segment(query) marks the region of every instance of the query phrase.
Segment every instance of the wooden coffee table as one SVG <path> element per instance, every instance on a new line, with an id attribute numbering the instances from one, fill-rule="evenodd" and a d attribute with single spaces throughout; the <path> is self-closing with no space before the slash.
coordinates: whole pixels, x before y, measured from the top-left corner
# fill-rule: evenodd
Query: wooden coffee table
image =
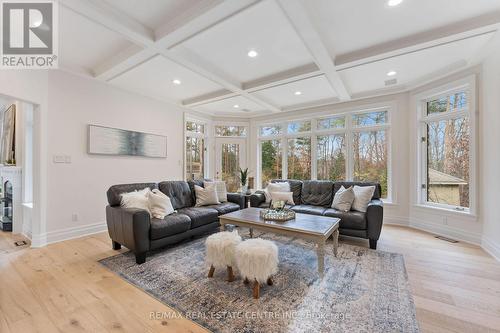
<path id="1" fill-rule="evenodd" d="M 260 217 L 261 208 L 245 208 L 245 209 L 226 214 L 220 216 L 220 230 L 224 231 L 227 224 L 250 228 L 250 237 L 253 237 L 253 229 L 257 229 L 262 231 L 310 240 L 314 241 L 317 245 L 318 272 L 322 277 L 324 273 L 324 251 L 326 240 L 333 235 L 333 247 L 334 255 L 337 256 L 338 241 L 339 231 L 338 231 L 340 219 L 338 218 L 296 213 L 296 218 L 285 222 L 269 221 L 265 220 Z"/>

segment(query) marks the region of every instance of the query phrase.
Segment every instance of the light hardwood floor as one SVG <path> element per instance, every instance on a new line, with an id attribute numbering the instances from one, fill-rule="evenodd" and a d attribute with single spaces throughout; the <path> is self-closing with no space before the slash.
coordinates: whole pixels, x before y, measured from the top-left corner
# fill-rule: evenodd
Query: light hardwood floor
<path id="1" fill-rule="evenodd" d="M 50 245 L 41 249 L 17 248 L 12 243 L 21 237 L 0 231 L 0 332 L 108 332 L 112 331 L 137 332 L 207 332 L 195 324 L 183 318 L 171 319 L 150 319 L 151 312 L 173 312 L 169 308 L 102 267 L 97 260 L 114 254 L 107 234 L 103 233 Z M 435 238 L 430 234 L 404 227 L 384 226 L 378 250 L 397 252 L 404 254 L 420 327 L 423 332 L 500 332 L 500 264 L 478 247 L 464 243 L 452 244 Z M 345 242 L 367 246 L 364 240 L 341 238 L 340 246 Z"/>

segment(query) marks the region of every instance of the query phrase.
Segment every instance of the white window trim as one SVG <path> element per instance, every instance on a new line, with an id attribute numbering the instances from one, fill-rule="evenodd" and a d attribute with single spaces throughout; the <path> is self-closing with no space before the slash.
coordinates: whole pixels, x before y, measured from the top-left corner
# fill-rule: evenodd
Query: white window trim
<path id="1" fill-rule="evenodd" d="M 184 134 L 183 145 L 183 180 L 187 181 L 186 176 L 186 168 L 187 164 L 186 155 L 186 137 L 204 138 L 204 158 L 203 163 L 204 169 L 203 173 L 204 173 L 203 177 L 207 179 L 209 174 L 210 169 L 209 162 L 211 156 L 209 146 L 210 148 L 210 141 L 211 133 L 213 130 L 210 120 L 199 117 L 189 114 L 185 113 L 184 115 L 183 130 Z M 189 121 L 198 123 L 204 125 L 204 133 L 191 132 L 186 130 L 186 125 Z"/>
<path id="2" fill-rule="evenodd" d="M 217 138 L 248 138 L 250 135 L 250 124 L 247 122 L 236 122 L 230 121 L 232 122 L 222 121 L 213 121 L 212 125 L 214 129 L 214 137 Z M 238 126 L 245 127 L 246 131 L 246 135 L 242 136 L 221 136 L 217 135 L 215 129 L 218 126 Z"/>
<path id="3" fill-rule="evenodd" d="M 358 132 L 364 132 L 376 130 L 386 130 L 386 135 L 388 156 L 387 159 L 387 175 L 388 181 L 387 198 L 384 199 L 384 203 L 395 204 L 396 194 L 392 186 L 392 142 L 391 136 L 392 114 L 395 108 L 395 102 L 387 102 L 374 105 L 367 105 L 343 110 L 337 113 L 325 112 L 310 115 L 308 118 L 300 117 L 287 117 L 274 120 L 273 119 L 255 123 L 255 127 L 257 142 L 257 163 L 256 167 L 257 173 L 256 182 L 257 188 L 261 188 L 262 182 L 261 145 L 262 141 L 275 140 L 280 140 L 282 148 L 282 179 L 287 179 L 288 171 L 287 161 L 288 151 L 287 138 L 306 137 L 311 137 L 311 180 L 317 180 L 317 136 L 333 135 L 338 134 L 345 134 L 347 143 L 346 150 L 347 157 L 346 162 L 346 180 L 353 180 L 354 168 L 352 161 L 354 154 L 352 144 L 352 134 Z M 354 127 L 352 124 L 352 115 L 373 112 L 377 111 L 387 111 L 387 123 L 379 125 Z M 345 128 L 317 129 L 317 120 L 329 117 L 337 117 L 340 116 L 346 116 Z M 310 119 L 311 123 L 311 131 L 299 133 L 287 134 L 287 127 L 288 123 Z M 277 135 L 261 136 L 260 131 L 261 126 L 267 125 L 281 125 L 282 133 Z"/>
<path id="4" fill-rule="evenodd" d="M 416 140 L 417 146 L 417 162 L 418 168 L 417 172 L 416 195 L 416 201 L 415 206 L 422 208 L 451 212 L 473 217 L 477 215 L 477 198 L 478 188 L 477 165 L 477 115 L 478 111 L 477 102 L 476 77 L 475 74 L 462 79 L 450 82 L 446 84 L 420 93 L 414 97 L 414 102 L 416 106 L 417 136 Z M 427 123 L 446 119 L 455 119 L 464 117 L 469 116 L 470 134 L 469 169 L 469 208 L 429 202 L 427 200 L 426 189 L 422 188 L 422 184 L 426 184 L 427 174 L 427 145 L 422 143 L 422 137 L 427 137 L 426 126 Z M 441 113 L 430 115 L 425 114 L 426 109 L 424 105 L 426 101 L 456 92 L 466 89 L 469 91 L 468 104 L 463 110 L 448 113 Z"/>

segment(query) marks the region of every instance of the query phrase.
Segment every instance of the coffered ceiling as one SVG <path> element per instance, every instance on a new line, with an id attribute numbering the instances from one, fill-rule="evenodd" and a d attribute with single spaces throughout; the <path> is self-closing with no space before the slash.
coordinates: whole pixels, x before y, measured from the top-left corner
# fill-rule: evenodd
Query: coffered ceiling
<path id="1" fill-rule="evenodd" d="M 92 77 L 118 87 L 211 115 L 226 115 L 246 117 L 295 110 L 399 91 L 405 91 L 425 80 L 460 70 L 479 62 L 483 51 L 500 26 L 500 0 L 403 0 L 401 4 L 391 7 L 386 0 L 121 0 L 60 0 L 60 66 L 77 74 Z"/>

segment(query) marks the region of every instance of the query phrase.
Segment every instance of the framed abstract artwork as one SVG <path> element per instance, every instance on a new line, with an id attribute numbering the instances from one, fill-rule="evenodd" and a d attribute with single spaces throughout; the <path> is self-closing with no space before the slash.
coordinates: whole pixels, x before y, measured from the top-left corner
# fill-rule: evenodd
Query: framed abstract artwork
<path id="1" fill-rule="evenodd" d="M 167 137 L 165 136 L 141 132 L 132 131 L 95 125 L 88 125 L 88 154 L 110 155 L 140 156 L 158 158 L 167 158 Z"/>

